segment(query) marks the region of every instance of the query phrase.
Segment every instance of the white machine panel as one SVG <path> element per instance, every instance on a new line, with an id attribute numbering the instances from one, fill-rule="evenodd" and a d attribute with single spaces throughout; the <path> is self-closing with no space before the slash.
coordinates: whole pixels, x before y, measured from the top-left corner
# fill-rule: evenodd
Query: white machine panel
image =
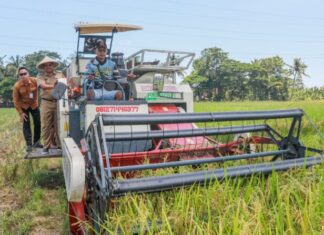
<path id="1" fill-rule="evenodd" d="M 63 145 L 63 139 L 67 137 L 68 137 L 69 125 L 69 105 L 67 100 L 68 98 L 68 92 L 67 89 L 62 99 L 58 100 L 57 104 L 57 108 L 58 112 L 57 115 L 58 129 L 59 137 L 61 144 L 62 147 Z M 66 78 L 59 78 L 58 81 L 67 85 L 67 81 Z"/>
<path id="2" fill-rule="evenodd" d="M 88 104 L 87 103 L 85 113 L 86 111 L 85 119 L 86 129 L 90 126 L 91 122 L 95 119 L 95 117 L 98 113 L 109 114 L 120 114 L 124 115 L 131 114 L 148 114 L 148 108 L 147 104 L 139 104 L 133 105 L 132 106 L 131 101 L 129 105 L 115 105 L 117 104 L 111 105 L 100 105 Z M 129 127 L 125 126 L 118 126 L 118 133 L 124 131 L 122 130 L 129 131 Z M 146 131 L 147 129 L 145 125 L 138 125 L 137 129 L 138 128 L 143 128 L 140 130 L 144 130 Z M 112 127 L 106 126 L 105 129 L 106 132 L 111 132 L 112 130 L 113 132 Z M 115 130 L 116 128 L 117 126 L 115 126 Z M 126 129 L 123 127 L 127 127 Z M 132 130 L 136 131 L 135 129 Z"/>
<path id="3" fill-rule="evenodd" d="M 84 157 L 80 151 L 78 147 L 72 138 L 64 138 L 63 143 L 63 170 L 65 181 L 68 202 L 79 202 L 82 200 L 85 184 L 85 164 Z"/>

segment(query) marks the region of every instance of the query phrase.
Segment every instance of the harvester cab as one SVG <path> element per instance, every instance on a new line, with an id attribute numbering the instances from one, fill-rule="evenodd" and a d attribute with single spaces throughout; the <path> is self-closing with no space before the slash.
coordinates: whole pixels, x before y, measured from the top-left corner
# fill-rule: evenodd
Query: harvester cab
<path id="1" fill-rule="evenodd" d="M 60 135 L 60 139 L 69 136 L 79 145 L 90 125 L 98 114 L 137 114 L 187 112 L 193 112 L 193 92 L 188 84 L 180 84 L 176 82 L 183 76 L 185 70 L 188 69 L 194 58 L 194 53 L 178 51 L 143 49 L 126 58 L 122 52 L 113 52 L 113 41 L 115 33 L 142 29 L 141 27 L 132 25 L 112 24 L 80 24 L 75 26 L 78 33 L 77 53 L 75 58 L 67 69 L 67 83 L 69 87 L 68 124 L 69 130 L 64 129 L 64 120 L 60 124 L 61 130 Z M 92 100 L 87 97 L 87 65 L 93 60 L 95 51 L 95 45 L 98 40 L 104 40 L 109 47 L 107 57 L 114 61 L 119 72 L 119 77 L 112 79 L 106 79 L 102 77 L 95 78 L 105 84 L 102 87 L 102 94 L 111 87 L 108 83 L 115 83 L 115 89 L 121 90 L 123 94 L 123 100 L 106 100 L 103 95 L 96 99 Z M 127 152 L 134 151 L 136 146 L 137 151 L 142 151 L 152 149 L 152 141 L 136 140 L 132 141 L 117 141 L 113 143 L 112 152 L 123 152 L 122 149 L 129 148 Z M 152 127 L 147 125 L 127 126 L 123 126 L 114 127 L 104 127 L 106 132 L 150 131 Z M 66 109 L 63 104 L 60 110 L 60 120 L 66 119 Z M 167 126 L 172 127 L 169 123 Z"/>
<path id="2" fill-rule="evenodd" d="M 112 39 L 116 32 L 141 29 L 139 26 L 103 24 L 82 24 L 76 26 L 78 37 L 77 55 L 68 68 L 66 82 L 70 90 L 59 103 L 59 123 L 63 154 L 63 169 L 69 206 L 70 230 L 72 234 L 87 234 L 88 225 L 97 235 L 102 232 L 100 224 L 104 222 L 112 199 L 132 193 L 157 192 L 197 184 L 206 185 L 210 182 L 228 177 L 249 176 L 253 174 L 268 174 L 274 171 L 281 171 L 299 167 L 309 167 L 324 161 L 323 150 L 305 146 L 302 140 L 302 119 L 305 113 L 299 109 L 284 110 L 207 113 L 193 113 L 193 93 L 189 85 L 177 82 L 194 59 L 194 54 L 189 52 L 143 49 L 124 59 L 122 52 L 112 52 Z M 85 66 L 92 59 L 89 55 L 93 53 L 93 44 L 98 40 L 110 39 L 108 56 L 116 63 L 120 74 L 120 82 L 116 89 L 124 89 L 124 100 L 88 99 L 86 95 L 85 76 Z M 100 35 L 109 32 L 108 36 Z"/>

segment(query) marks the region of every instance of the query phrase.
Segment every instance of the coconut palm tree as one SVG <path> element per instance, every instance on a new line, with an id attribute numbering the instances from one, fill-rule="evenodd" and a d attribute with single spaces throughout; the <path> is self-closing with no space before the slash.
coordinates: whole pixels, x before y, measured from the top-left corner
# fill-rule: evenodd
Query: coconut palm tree
<path id="1" fill-rule="evenodd" d="M 4 59 L 6 56 L 7 55 L 0 57 L 0 80 L 4 78 L 6 73 L 6 67 L 4 63 Z"/>
<path id="2" fill-rule="evenodd" d="M 24 62 L 24 58 L 18 55 L 14 56 L 16 57 L 12 56 L 9 58 L 9 62 L 6 67 L 7 72 L 9 76 L 15 77 L 16 72 L 19 67 L 22 66 L 23 62 Z"/>
<path id="3" fill-rule="evenodd" d="M 303 84 L 302 80 L 303 76 L 309 77 L 310 76 L 306 74 L 305 71 L 307 67 L 307 65 L 303 62 L 302 62 L 301 58 L 294 58 L 293 63 L 293 65 L 287 65 L 290 67 L 290 71 L 293 76 L 292 92 L 292 96 L 293 94 L 296 89 L 296 85 L 298 84 L 302 86 Z"/>

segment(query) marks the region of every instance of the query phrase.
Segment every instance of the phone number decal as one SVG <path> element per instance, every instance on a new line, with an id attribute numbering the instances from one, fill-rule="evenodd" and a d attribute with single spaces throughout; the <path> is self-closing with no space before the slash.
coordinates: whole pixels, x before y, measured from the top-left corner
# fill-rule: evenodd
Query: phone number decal
<path id="1" fill-rule="evenodd" d="M 137 106 L 100 106 L 96 107 L 96 113 L 111 112 L 139 112 L 139 107 Z"/>

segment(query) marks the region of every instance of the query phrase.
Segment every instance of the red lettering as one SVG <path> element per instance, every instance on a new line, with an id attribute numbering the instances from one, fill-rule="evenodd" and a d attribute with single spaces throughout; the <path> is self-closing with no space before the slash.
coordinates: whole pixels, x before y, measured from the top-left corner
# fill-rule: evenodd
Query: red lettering
<path id="1" fill-rule="evenodd" d="M 139 107 L 137 106 L 98 106 L 95 108 L 95 112 L 99 113 L 112 112 L 139 112 Z"/>

